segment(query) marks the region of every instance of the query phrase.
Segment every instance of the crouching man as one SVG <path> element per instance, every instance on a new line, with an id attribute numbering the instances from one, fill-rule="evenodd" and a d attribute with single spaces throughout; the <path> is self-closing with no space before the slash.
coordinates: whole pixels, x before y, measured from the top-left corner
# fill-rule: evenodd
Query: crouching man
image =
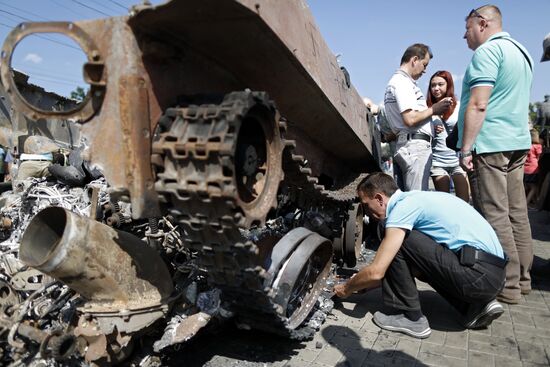
<path id="1" fill-rule="evenodd" d="M 504 286 L 506 257 L 494 231 L 486 220 L 468 204 L 448 193 L 419 191 L 401 192 L 391 177 L 382 173 L 375 173 L 366 177 L 358 186 L 357 190 L 361 201 L 368 211 L 369 215 L 381 221 L 386 220 L 384 238 L 372 264 L 362 269 L 344 284 L 335 285 L 335 294 L 340 297 L 346 297 L 359 290 L 382 286 L 383 302 L 394 310 L 390 315 L 377 311 L 373 317 L 374 323 L 383 329 L 401 332 L 417 338 L 427 338 L 431 332 L 428 321 L 422 313 L 414 277 L 430 284 L 433 288 L 462 314 L 464 327 L 474 329 L 486 327 L 503 313 L 503 307 L 494 299 Z"/>

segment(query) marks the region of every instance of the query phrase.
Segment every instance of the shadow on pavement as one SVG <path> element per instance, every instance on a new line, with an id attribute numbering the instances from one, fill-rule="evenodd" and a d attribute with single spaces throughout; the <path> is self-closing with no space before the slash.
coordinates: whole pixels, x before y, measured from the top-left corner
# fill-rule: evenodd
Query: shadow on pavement
<path id="1" fill-rule="evenodd" d="M 546 211 L 529 210 L 529 216 L 532 232 L 532 237 L 534 241 L 549 242 L 550 240 L 550 212 Z M 532 288 L 537 290 L 550 291 L 550 260 L 535 255 L 533 261 L 531 272 L 532 280 Z M 543 246 L 547 246 L 547 244 L 542 244 Z"/>
<path id="2" fill-rule="evenodd" d="M 420 294 L 420 298 L 422 311 L 427 318 L 432 329 L 445 332 L 450 331 L 463 331 L 464 327 L 461 323 L 462 317 L 457 310 L 456 310 L 441 296 L 436 292 L 432 290 L 423 290 L 419 292 Z"/>
<path id="3" fill-rule="evenodd" d="M 550 241 L 550 212 L 548 211 L 529 210 L 528 214 L 531 226 L 532 232 L 532 239 L 539 241 Z"/>
<path id="4" fill-rule="evenodd" d="M 442 331 L 462 331 L 464 328 L 461 323 L 461 315 L 443 298 L 433 290 L 420 290 L 419 295 L 423 314 L 427 317 L 432 329 Z M 392 312 L 383 303 L 381 289 L 376 289 L 363 294 L 354 294 L 343 301 L 354 304 L 353 309 L 349 309 L 342 306 L 342 301 L 338 299 L 334 299 L 335 303 L 335 308 L 347 316 L 355 318 L 362 318 L 368 313 L 373 314 L 377 311 L 386 312 Z"/>
<path id="5" fill-rule="evenodd" d="M 532 281 L 532 288 L 537 290 L 550 291 L 550 260 L 541 258 L 541 257 L 535 255 L 531 271 Z"/>
<path id="6" fill-rule="evenodd" d="M 196 336 L 186 344 L 177 350 L 172 350 L 163 361 L 163 366 L 211 366 L 215 367 L 236 366 L 257 366 L 275 362 L 286 361 L 297 354 L 297 350 L 304 349 L 301 342 L 259 331 L 252 331 L 242 330 L 229 323 L 219 329 Z"/>
<path id="7" fill-rule="evenodd" d="M 378 288 L 373 290 L 362 293 L 354 294 L 345 299 L 334 297 L 333 300 L 335 304 L 334 307 L 347 316 L 355 318 L 363 318 L 368 313 L 372 314 L 376 311 L 380 310 L 383 306 L 382 299 L 382 293 L 380 288 Z M 354 305 L 352 310 L 342 306 L 342 302 L 351 303 Z"/>
<path id="8" fill-rule="evenodd" d="M 324 338 L 333 346 L 339 349 L 345 359 L 337 363 L 335 366 L 340 367 L 369 366 L 385 366 L 389 365 L 400 366 L 427 366 L 412 356 L 400 350 L 395 350 L 396 345 L 389 343 L 386 349 L 376 350 L 364 347 L 365 343 L 373 345 L 374 341 L 365 340 L 354 331 L 348 327 L 336 325 L 329 325 L 321 331 Z M 383 343 L 376 343 L 378 345 L 376 349 L 380 349 Z"/>

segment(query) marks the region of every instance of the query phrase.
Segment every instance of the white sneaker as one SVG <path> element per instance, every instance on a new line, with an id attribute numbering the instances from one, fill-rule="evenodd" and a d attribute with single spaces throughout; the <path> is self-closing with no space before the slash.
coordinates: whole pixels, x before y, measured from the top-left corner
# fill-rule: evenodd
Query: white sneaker
<path id="1" fill-rule="evenodd" d="M 503 307 L 500 303 L 495 300 L 490 301 L 490 302 L 480 309 L 477 305 L 470 305 L 470 308 L 466 317 L 466 320 L 470 320 L 465 323 L 466 328 L 473 329 L 485 328 L 491 324 L 493 320 L 497 319 L 504 311 Z"/>

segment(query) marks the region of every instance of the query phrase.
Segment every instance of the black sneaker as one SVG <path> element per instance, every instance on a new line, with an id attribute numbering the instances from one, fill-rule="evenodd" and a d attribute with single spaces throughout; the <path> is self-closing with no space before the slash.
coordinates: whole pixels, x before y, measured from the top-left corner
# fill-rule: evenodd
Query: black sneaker
<path id="1" fill-rule="evenodd" d="M 484 328 L 488 326 L 504 312 L 504 308 L 500 303 L 495 300 L 493 300 L 481 308 L 476 305 L 471 305 L 465 320 L 470 320 L 465 323 L 465 327 L 469 329 L 477 329 Z"/>
<path id="2" fill-rule="evenodd" d="M 425 338 L 429 337 L 431 333 L 431 329 L 425 316 L 422 316 L 418 321 L 413 321 L 407 318 L 404 314 L 392 315 L 387 315 L 378 311 L 373 316 L 373 322 L 382 329 L 393 331 L 401 332 L 413 337 L 420 338 Z"/>

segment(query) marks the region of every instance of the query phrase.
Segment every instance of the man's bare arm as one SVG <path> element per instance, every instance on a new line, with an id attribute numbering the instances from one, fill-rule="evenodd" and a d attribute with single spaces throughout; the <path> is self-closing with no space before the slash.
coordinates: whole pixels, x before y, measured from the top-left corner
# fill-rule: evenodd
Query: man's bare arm
<path id="1" fill-rule="evenodd" d="M 409 127 L 413 127 L 418 125 L 421 123 L 425 122 L 426 119 L 430 117 L 434 114 L 432 107 L 428 108 L 428 109 L 421 111 L 410 110 L 410 109 L 405 111 L 401 113 L 403 120 L 404 124 Z"/>
<path id="2" fill-rule="evenodd" d="M 464 128 L 462 138 L 462 145 L 461 150 L 463 153 L 467 153 L 471 151 L 476 138 L 483 124 L 486 115 L 486 111 L 488 103 L 492 90 L 492 86 L 480 86 L 472 89 L 471 92 L 471 96 L 465 112 L 464 121 Z M 467 171 L 473 171 L 473 160 L 471 155 L 465 157 L 461 158 L 460 163 L 463 168 Z"/>
<path id="3" fill-rule="evenodd" d="M 444 113 L 450 106 L 452 102 L 452 97 L 446 97 L 425 110 L 421 111 L 416 111 L 411 109 L 403 111 L 401 114 L 403 119 L 404 124 L 409 127 L 413 127 L 422 123 L 433 115 L 439 115 Z"/>
<path id="4" fill-rule="evenodd" d="M 470 99 L 465 111 L 464 122 L 464 128 L 462 140 L 462 151 L 471 151 L 475 140 L 481 128 L 486 115 L 486 111 L 488 103 L 492 90 L 492 86 L 480 86 L 472 89 Z"/>
<path id="5" fill-rule="evenodd" d="M 346 283 L 335 286 L 335 292 L 338 297 L 346 297 L 359 290 L 378 287 L 387 270 L 400 248 L 406 235 L 406 230 L 399 228 L 387 228 L 382 242 L 372 263 L 361 270 L 356 274 Z"/>

